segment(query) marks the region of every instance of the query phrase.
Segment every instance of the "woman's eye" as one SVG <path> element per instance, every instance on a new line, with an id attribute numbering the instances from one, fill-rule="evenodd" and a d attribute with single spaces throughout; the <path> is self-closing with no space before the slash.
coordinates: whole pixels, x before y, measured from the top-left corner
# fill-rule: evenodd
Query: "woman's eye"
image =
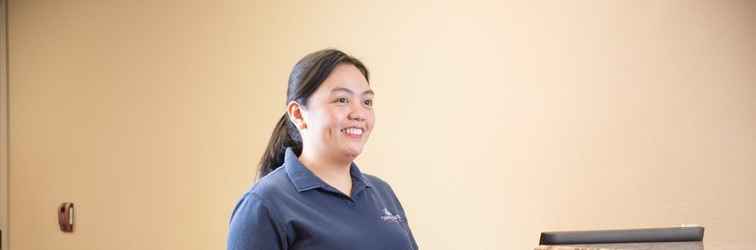
<path id="1" fill-rule="evenodd" d="M 372 107 L 373 105 L 373 100 L 369 99 L 370 100 L 365 100 L 364 103 L 366 106 Z"/>
<path id="2" fill-rule="evenodd" d="M 349 99 L 344 97 L 339 97 L 341 98 L 337 98 L 336 101 L 336 102 L 341 103 L 349 103 Z"/>

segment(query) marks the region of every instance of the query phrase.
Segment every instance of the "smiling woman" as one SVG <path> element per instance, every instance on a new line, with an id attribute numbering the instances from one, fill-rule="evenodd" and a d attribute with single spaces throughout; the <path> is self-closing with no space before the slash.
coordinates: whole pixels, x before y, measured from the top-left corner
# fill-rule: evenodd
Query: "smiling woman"
<path id="1" fill-rule="evenodd" d="M 289 78 L 287 96 L 287 109 L 276 125 L 267 148 L 260 162 L 259 180 L 238 202 L 231 217 L 228 245 L 228 249 L 392 249 L 401 250 L 418 248 L 407 222 L 404 211 L 398 199 L 389 185 L 377 177 L 362 173 L 354 161 L 362 151 L 375 122 L 375 115 L 372 107 L 375 94 L 370 88 L 368 70 L 359 60 L 338 50 L 329 49 L 315 52 L 306 56 L 295 65 Z"/>

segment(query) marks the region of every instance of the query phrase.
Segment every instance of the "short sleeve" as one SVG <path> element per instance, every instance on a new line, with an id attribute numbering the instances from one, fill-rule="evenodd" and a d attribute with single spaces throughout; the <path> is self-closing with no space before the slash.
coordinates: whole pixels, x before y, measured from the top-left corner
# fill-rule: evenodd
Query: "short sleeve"
<path id="1" fill-rule="evenodd" d="M 227 250 L 282 250 L 287 249 L 285 234 L 281 232 L 280 228 L 277 224 L 270 209 L 266 206 L 263 199 L 253 193 L 247 193 L 237 204 L 231 216 L 227 246 Z"/>

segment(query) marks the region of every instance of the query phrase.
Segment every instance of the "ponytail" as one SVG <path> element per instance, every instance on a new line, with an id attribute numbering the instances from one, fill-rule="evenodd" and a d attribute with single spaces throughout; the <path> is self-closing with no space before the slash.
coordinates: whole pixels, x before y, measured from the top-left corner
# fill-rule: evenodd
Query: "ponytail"
<path id="1" fill-rule="evenodd" d="M 265 152 L 261 158 L 259 165 L 259 169 L 258 178 L 262 178 L 266 175 L 282 165 L 284 161 L 285 152 L 287 147 L 291 147 L 295 153 L 300 156 L 302 148 L 302 142 L 298 131 L 294 125 L 289 121 L 287 113 L 284 113 L 277 123 L 273 131 Z"/>

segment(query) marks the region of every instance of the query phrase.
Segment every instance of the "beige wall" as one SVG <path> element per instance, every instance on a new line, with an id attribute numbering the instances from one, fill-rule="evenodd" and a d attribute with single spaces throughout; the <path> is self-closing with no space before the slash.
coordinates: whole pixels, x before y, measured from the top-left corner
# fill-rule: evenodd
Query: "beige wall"
<path id="1" fill-rule="evenodd" d="M 26 0 L 9 2 L 10 90 L 10 201 L 11 249 L 224 249 L 229 215 L 237 199 L 251 184 L 255 166 L 275 121 L 283 113 L 285 82 L 292 64 L 307 52 L 327 47 L 341 48 L 364 60 L 373 73 L 378 123 L 366 152 L 357 161 L 366 171 L 381 176 L 392 184 L 403 202 L 422 249 L 533 249 L 543 230 L 652 227 L 696 223 L 706 226 L 706 249 L 754 249 L 756 230 L 756 58 L 756 4 L 751 1 L 495 1 L 413 2 L 295 1 L 283 3 L 240 1 L 58 1 Z M 77 225 L 75 234 L 59 233 L 54 210 L 64 200 L 77 203 Z"/>

